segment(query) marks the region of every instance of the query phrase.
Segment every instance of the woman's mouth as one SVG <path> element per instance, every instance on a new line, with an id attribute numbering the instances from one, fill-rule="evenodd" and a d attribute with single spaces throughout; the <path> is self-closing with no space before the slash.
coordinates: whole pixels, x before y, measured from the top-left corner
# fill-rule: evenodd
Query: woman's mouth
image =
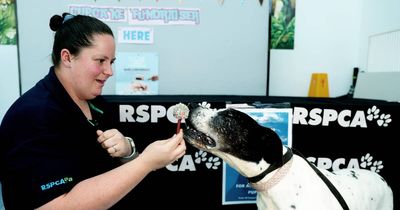
<path id="1" fill-rule="evenodd" d="M 105 80 L 96 79 L 96 82 L 100 84 L 102 86 L 104 86 L 105 82 L 107 81 Z"/>

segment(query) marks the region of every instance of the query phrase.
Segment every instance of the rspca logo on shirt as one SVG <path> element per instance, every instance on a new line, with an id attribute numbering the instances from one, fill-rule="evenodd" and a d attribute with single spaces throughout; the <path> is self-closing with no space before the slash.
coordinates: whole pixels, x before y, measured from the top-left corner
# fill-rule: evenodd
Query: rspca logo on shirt
<path id="1" fill-rule="evenodd" d="M 71 177 L 66 177 L 59 179 L 60 180 L 53 181 L 43 185 L 41 185 L 41 190 L 44 191 L 52 188 L 52 187 L 61 185 L 66 184 L 73 181 L 73 178 Z"/>

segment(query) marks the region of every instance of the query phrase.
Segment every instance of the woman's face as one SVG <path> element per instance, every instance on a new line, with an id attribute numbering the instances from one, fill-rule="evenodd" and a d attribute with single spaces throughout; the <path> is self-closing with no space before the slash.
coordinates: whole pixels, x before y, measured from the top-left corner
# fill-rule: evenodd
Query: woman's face
<path id="1" fill-rule="evenodd" d="M 101 94 L 103 88 L 107 79 L 113 75 L 112 65 L 115 59 L 115 44 L 114 39 L 111 35 L 105 34 L 95 35 L 93 37 L 92 46 L 87 48 L 83 48 L 77 56 L 73 56 L 71 60 L 71 64 L 72 82 L 71 80 L 73 90 L 76 96 L 77 97 L 82 100 L 88 100 L 92 99 Z"/>

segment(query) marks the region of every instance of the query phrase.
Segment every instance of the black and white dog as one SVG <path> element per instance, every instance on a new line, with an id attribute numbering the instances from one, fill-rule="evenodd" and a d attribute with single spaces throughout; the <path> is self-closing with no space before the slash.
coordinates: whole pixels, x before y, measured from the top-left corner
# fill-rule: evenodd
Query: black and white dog
<path id="1" fill-rule="evenodd" d="M 280 210 L 340 210 L 345 208 L 340 204 L 340 200 L 317 173 L 323 174 L 332 184 L 349 209 L 354 210 L 393 210 L 393 195 L 391 189 L 381 176 L 371 171 L 363 169 L 356 170 L 352 169 L 346 169 L 333 172 L 321 169 L 314 171 L 312 166 L 302 157 L 292 153 L 291 148 L 283 147 L 278 135 L 272 130 L 262 126 L 246 114 L 234 109 L 212 109 L 195 104 L 189 104 L 190 113 L 186 121 L 186 129 L 184 129 L 184 139 L 196 148 L 209 152 L 219 157 L 236 170 L 242 175 L 248 178 L 253 187 L 257 190 L 257 209 Z"/>

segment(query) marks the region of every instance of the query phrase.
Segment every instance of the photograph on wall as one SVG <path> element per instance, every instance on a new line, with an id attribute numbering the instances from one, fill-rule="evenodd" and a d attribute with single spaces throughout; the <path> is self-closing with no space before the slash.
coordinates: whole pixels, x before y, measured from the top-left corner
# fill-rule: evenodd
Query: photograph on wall
<path id="1" fill-rule="evenodd" d="M 295 16 L 296 0 L 272 0 L 270 20 L 270 49 L 294 49 L 295 25 Z"/>
<path id="2" fill-rule="evenodd" d="M 16 21 L 15 4 L 15 0 L 9 0 L 5 1 L 2 1 L 0 5 L 0 45 L 16 45 L 17 43 L 17 32 Z"/>
<path id="3" fill-rule="evenodd" d="M 252 117 L 254 119 L 262 126 L 270 128 L 278 134 L 282 141 L 283 145 L 291 147 L 292 145 L 292 108 L 240 108 L 236 107 L 236 109 L 245 113 Z M 256 199 L 257 193 L 255 189 L 251 187 L 246 177 L 242 176 L 234 169 L 224 162 L 223 167 L 222 205 L 241 204 L 256 203 Z"/>
<path id="4" fill-rule="evenodd" d="M 117 59 L 115 63 L 116 81 L 116 95 L 158 95 L 158 82 L 159 78 L 158 73 L 158 68 L 159 58 L 157 53 L 147 53 L 125 52 L 121 52 L 117 53 Z"/>

